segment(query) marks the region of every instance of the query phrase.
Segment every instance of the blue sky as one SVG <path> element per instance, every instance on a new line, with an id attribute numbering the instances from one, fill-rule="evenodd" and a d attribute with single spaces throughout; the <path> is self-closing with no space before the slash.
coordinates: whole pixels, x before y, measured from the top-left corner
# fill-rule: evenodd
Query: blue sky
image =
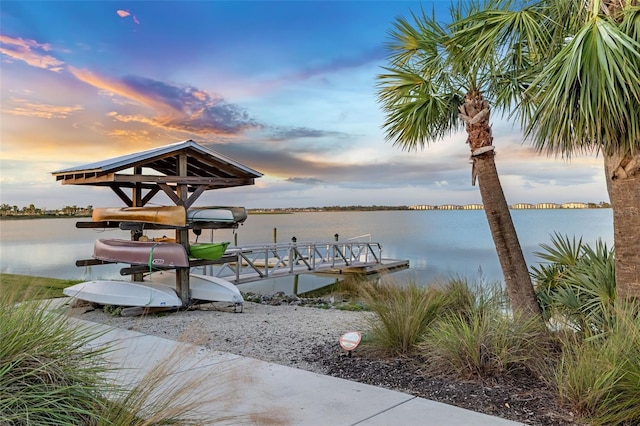
<path id="1" fill-rule="evenodd" d="M 350 1 L 196 1 L 192 2 L 46 1 L 1 1 L 0 6 L 1 101 L 0 202 L 20 206 L 34 203 L 37 207 L 58 208 L 68 205 L 118 206 L 121 201 L 107 189 L 59 185 L 51 175 L 53 171 L 191 139 L 265 174 L 254 186 L 210 191 L 201 197 L 198 204 L 223 204 L 265 207 L 356 205 L 464 204 L 481 202 L 477 187 L 472 187 L 465 134 L 454 134 L 417 152 L 401 151 L 385 140 L 381 126 L 385 118 L 376 100 L 376 78 L 385 64 L 385 43 L 395 18 L 425 9 L 446 19 L 449 2 Z M 508 202 L 608 201 L 600 158 L 578 156 L 569 162 L 536 154 L 522 139 L 521 133 L 506 120 L 493 116 L 497 164 Z M 152 202 L 170 204 L 159 195 Z"/>

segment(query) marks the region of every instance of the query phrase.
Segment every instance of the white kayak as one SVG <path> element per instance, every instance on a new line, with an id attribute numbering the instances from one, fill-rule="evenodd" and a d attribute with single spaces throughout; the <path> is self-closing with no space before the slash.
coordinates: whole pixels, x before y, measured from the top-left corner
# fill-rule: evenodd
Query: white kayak
<path id="1" fill-rule="evenodd" d="M 190 222 L 205 222 L 209 221 L 213 222 L 232 223 L 241 223 L 245 221 L 248 216 L 244 207 L 231 207 L 211 206 L 209 207 L 192 207 L 187 210 L 187 220 Z"/>
<path id="2" fill-rule="evenodd" d="M 204 301 L 225 302 L 233 303 L 237 307 L 242 308 L 244 300 L 239 290 L 233 283 L 221 278 L 206 275 L 194 274 L 189 274 L 189 280 L 190 298 Z M 150 274 L 146 279 L 149 284 L 154 284 L 170 286 L 172 288 L 176 288 L 176 274 L 172 271 L 161 271 Z"/>
<path id="3" fill-rule="evenodd" d="M 65 295 L 90 302 L 106 305 L 123 306 L 154 307 L 178 307 L 182 306 L 182 301 L 177 295 L 174 289 L 167 286 L 157 285 L 147 282 L 116 281 L 108 280 L 94 280 L 77 284 L 63 289 Z"/>

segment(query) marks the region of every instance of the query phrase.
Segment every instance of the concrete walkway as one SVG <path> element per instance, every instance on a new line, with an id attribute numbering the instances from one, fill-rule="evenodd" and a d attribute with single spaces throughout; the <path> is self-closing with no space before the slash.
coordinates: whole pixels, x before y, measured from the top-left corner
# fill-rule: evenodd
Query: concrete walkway
<path id="1" fill-rule="evenodd" d="M 158 396 L 181 403 L 179 397 L 187 395 L 200 406 L 192 414 L 208 424 L 235 424 L 317 426 L 361 425 L 366 426 L 459 425 L 488 426 L 515 425 L 519 423 L 420 398 L 407 394 L 227 353 L 207 349 L 203 347 L 161 338 L 123 329 L 116 329 L 82 320 L 71 319 L 80 324 L 98 328 L 105 332 L 92 345 L 110 344 L 113 349 L 106 356 L 118 369 L 111 373 L 112 380 L 127 386 L 134 386 L 155 368 L 161 368 L 163 377 L 153 399 Z M 175 398 L 170 394 L 176 392 Z"/>

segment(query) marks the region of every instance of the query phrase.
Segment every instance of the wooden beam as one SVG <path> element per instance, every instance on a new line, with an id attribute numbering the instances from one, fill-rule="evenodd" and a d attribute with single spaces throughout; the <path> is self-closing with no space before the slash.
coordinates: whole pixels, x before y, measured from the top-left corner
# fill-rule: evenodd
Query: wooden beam
<path id="1" fill-rule="evenodd" d="M 179 206 L 183 204 L 182 200 L 178 197 L 172 188 L 168 185 L 164 183 L 159 183 L 158 185 L 165 193 L 175 204 Z"/>
<path id="2" fill-rule="evenodd" d="M 76 260 L 76 267 L 81 267 L 98 265 L 109 264 L 113 263 L 115 262 L 106 261 L 95 259 L 84 259 L 80 260 Z"/>
<path id="3" fill-rule="evenodd" d="M 242 184 L 253 179 L 244 177 L 240 178 L 226 178 L 214 176 L 209 177 L 191 176 L 168 176 L 134 175 L 121 175 L 119 174 L 114 176 L 110 182 L 117 182 L 134 183 L 138 182 L 153 183 L 164 183 L 181 184 L 198 185 L 202 184 L 207 185 L 223 185 L 232 186 Z"/>
<path id="4" fill-rule="evenodd" d="M 188 304 L 190 300 L 189 268 L 176 268 L 176 290 L 184 305 Z M 186 178 L 188 171 L 188 156 L 184 153 L 180 153 L 178 157 L 177 168 L 176 173 L 182 178 Z M 182 245 L 188 253 L 189 249 L 189 231 L 186 229 L 178 229 L 175 231 L 176 235 L 176 242 Z M 181 202 L 180 205 L 184 205 L 187 203 L 189 194 L 188 187 L 186 184 L 179 184 L 177 190 L 177 196 Z"/>
<path id="5" fill-rule="evenodd" d="M 91 221 L 80 221 L 75 224 L 76 228 L 118 228 L 120 222 L 116 221 L 99 221 L 95 222 Z"/>
<path id="6" fill-rule="evenodd" d="M 114 185 L 110 185 L 111 188 L 118 196 L 128 207 L 132 207 L 133 206 L 133 202 L 132 201 L 128 196 L 128 195 L 123 192 L 118 186 Z"/>
<path id="7" fill-rule="evenodd" d="M 132 196 L 131 198 L 133 203 L 133 207 L 140 207 L 142 206 L 141 202 L 142 198 L 141 192 L 142 190 L 141 185 L 141 181 L 136 181 L 136 182 L 132 190 Z M 135 167 L 134 170 L 134 176 L 140 176 L 142 173 L 142 168 L 140 167 Z"/>
<path id="8" fill-rule="evenodd" d="M 186 209 L 190 208 L 193 204 L 199 197 L 207 188 L 207 187 L 203 185 L 199 186 L 194 190 L 192 195 L 188 197 L 187 201 L 186 201 L 184 206 Z"/>
<path id="9" fill-rule="evenodd" d="M 142 198 L 141 202 L 141 206 L 145 206 L 160 190 L 159 186 L 155 186 Z"/>

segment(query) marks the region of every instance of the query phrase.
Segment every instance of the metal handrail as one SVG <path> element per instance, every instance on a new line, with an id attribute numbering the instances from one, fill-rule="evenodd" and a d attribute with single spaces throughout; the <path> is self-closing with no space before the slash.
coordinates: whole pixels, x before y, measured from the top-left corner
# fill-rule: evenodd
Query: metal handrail
<path id="1" fill-rule="evenodd" d="M 311 273 L 319 270 L 340 267 L 346 267 L 356 265 L 379 264 L 382 260 L 381 252 L 382 248 L 378 242 L 292 242 L 290 243 L 280 243 L 229 247 L 225 256 L 226 260 L 233 254 L 233 260 L 228 260 L 219 266 L 216 276 L 228 279 L 233 276 L 236 283 L 240 283 L 248 275 L 256 275 L 256 279 L 266 279 L 278 275 L 301 273 Z"/>

